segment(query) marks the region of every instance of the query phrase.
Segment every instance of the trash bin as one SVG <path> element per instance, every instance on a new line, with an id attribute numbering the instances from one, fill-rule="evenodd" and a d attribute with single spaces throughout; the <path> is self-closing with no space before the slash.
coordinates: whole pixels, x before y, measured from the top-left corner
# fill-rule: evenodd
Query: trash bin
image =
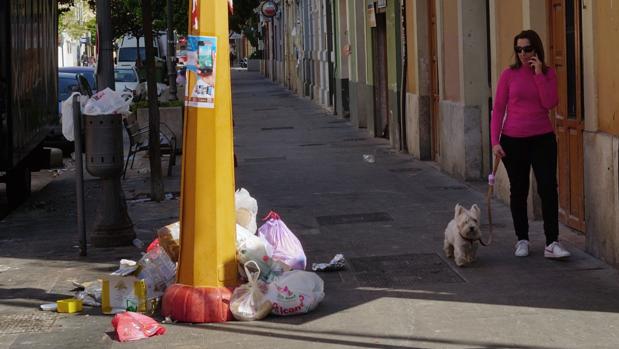
<path id="1" fill-rule="evenodd" d="M 94 176 L 103 178 L 118 177 L 122 174 L 123 166 L 123 148 L 122 125 L 122 114 L 111 114 L 109 115 L 84 115 L 85 134 L 86 168 L 89 173 Z"/>

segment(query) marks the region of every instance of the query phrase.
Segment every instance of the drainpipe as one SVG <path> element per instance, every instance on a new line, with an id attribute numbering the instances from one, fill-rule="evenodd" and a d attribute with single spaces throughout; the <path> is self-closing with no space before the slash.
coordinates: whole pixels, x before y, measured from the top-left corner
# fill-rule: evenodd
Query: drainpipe
<path id="1" fill-rule="evenodd" d="M 406 27 L 406 0 L 400 0 L 401 16 L 401 65 L 402 69 L 401 84 L 401 97 L 400 104 L 401 102 L 400 117 L 400 151 L 404 150 L 408 151 L 407 146 L 406 121 L 406 98 L 407 56 Z"/>

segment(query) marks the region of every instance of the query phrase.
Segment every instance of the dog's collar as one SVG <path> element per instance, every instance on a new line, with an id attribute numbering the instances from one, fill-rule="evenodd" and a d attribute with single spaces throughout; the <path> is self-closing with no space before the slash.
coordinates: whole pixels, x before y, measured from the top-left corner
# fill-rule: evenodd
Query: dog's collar
<path id="1" fill-rule="evenodd" d="M 472 244 L 477 241 L 480 241 L 481 243 L 481 238 L 473 239 L 468 238 L 464 236 L 459 232 L 458 233 L 461 237 L 463 239 L 471 243 Z"/>

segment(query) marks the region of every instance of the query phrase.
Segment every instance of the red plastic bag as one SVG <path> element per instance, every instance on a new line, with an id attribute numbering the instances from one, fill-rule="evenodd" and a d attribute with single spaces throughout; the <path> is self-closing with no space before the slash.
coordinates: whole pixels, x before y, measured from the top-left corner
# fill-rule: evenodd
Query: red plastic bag
<path id="1" fill-rule="evenodd" d="M 122 342 L 138 340 L 150 337 L 156 335 L 161 335 L 165 333 L 165 328 L 156 321 L 149 317 L 135 312 L 124 312 L 115 315 L 112 321 L 112 324 L 116 331 L 119 341 Z"/>
<path id="2" fill-rule="evenodd" d="M 149 245 L 146 250 L 146 252 L 149 252 L 159 246 L 160 246 L 159 240 L 157 237 L 156 239 L 152 241 Z"/>

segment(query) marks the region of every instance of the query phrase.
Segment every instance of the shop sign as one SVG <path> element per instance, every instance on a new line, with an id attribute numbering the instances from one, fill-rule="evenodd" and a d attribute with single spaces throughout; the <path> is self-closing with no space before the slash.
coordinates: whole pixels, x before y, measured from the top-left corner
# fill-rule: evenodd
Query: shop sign
<path id="1" fill-rule="evenodd" d="M 261 12 L 264 17 L 270 18 L 274 17 L 277 13 L 278 8 L 276 4 L 272 1 L 265 1 L 264 3 L 263 1 L 261 8 Z"/>

